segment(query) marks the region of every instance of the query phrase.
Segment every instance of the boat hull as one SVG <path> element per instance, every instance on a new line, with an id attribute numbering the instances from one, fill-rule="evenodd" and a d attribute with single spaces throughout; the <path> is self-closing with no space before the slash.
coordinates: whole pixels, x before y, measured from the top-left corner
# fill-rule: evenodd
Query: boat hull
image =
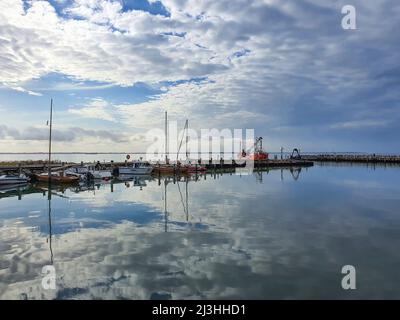
<path id="1" fill-rule="evenodd" d="M 79 182 L 79 177 L 67 176 L 59 177 L 55 176 L 51 176 L 49 180 L 49 176 L 39 175 L 36 176 L 36 177 L 39 182 L 49 182 L 59 184 L 72 184 L 78 182 Z"/>
<path id="2" fill-rule="evenodd" d="M 160 174 L 184 174 L 188 173 L 188 169 L 187 167 L 173 166 L 166 166 L 161 165 L 159 166 L 155 166 L 153 169 L 153 173 Z"/>
<path id="3" fill-rule="evenodd" d="M 103 180 L 107 181 L 112 179 L 112 175 L 111 171 L 93 171 L 95 172 L 90 172 L 95 180 Z"/>
<path id="4" fill-rule="evenodd" d="M 151 167 L 142 167 L 138 168 L 130 167 L 120 167 L 119 170 L 119 174 L 122 175 L 150 175 L 153 170 L 153 168 Z"/>

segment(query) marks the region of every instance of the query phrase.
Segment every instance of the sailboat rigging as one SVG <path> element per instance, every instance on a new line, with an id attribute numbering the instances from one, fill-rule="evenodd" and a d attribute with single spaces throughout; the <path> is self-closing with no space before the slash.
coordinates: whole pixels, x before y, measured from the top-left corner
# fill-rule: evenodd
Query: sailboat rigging
<path id="1" fill-rule="evenodd" d="M 53 99 L 51 99 L 50 111 L 49 134 L 49 142 L 48 165 L 48 172 L 37 175 L 36 174 L 36 179 L 40 182 L 48 182 L 49 184 L 49 190 L 51 190 L 51 184 L 52 182 L 57 183 L 72 183 L 77 182 L 79 181 L 79 177 L 73 176 L 65 176 L 63 172 L 59 173 L 52 173 L 51 166 L 52 144 L 52 138 L 53 116 Z"/>

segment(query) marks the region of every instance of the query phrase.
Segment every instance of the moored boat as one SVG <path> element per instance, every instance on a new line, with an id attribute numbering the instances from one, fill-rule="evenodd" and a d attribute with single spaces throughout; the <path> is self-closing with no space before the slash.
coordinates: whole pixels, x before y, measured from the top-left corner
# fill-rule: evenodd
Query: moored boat
<path id="1" fill-rule="evenodd" d="M 78 176 L 69 176 L 64 174 L 64 172 L 51 172 L 51 165 L 52 143 L 52 137 L 53 115 L 53 99 L 51 99 L 50 109 L 49 130 L 49 136 L 48 169 L 48 173 L 37 174 L 33 176 L 38 180 L 36 181 L 43 182 L 59 184 L 72 184 L 80 181 Z"/>
<path id="2" fill-rule="evenodd" d="M 79 177 L 75 176 L 70 176 L 62 174 L 64 173 L 60 173 L 56 172 L 58 173 L 51 173 L 50 178 L 48 173 L 44 173 L 36 175 L 35 174 L 36 179 L 40 182 L 50 182 L 58 184 L 70 184 L 74 183 L 79 182 Z"/>
<path id="3" fill-rule="evenodd" d="M 134 161 L 128 165 L 123 167 L 119 167 L 119 174 L 122 175 L 149 175 L 153 171 L 153 167 L 152 166 L 149 162 L 143 161 Z"/>
<path id="4" fill-rule="evenodd" d="M 153 172 L 157 174 L 184 174 L 188 173 L 188 168 L 185 166 L 184 166 L 177 164 L 176 165 L 170 164 L 156 164 L 153 168 Z"/>

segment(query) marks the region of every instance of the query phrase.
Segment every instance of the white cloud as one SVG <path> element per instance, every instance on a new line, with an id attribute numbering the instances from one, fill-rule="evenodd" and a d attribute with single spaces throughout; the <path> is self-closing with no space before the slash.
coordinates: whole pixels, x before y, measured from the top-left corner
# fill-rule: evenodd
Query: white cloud
<path id="1" fill-rule="evenodd" d="M 205 76 L 224 67 L 220 62 L 214 62 L 210 60 L 211 53 L 198 53 L 196 47 L 180 37 L 169 37 L 161 34 L 169 32 L 179 23 L 161 16 L 156 16 L 140 11 L 121 12 L 119 3 L 114 1 L 76 1 L 74 6 L 65 10 L 72 17 L 66 18 L 59 17 L 51 4 L 45 1 L 34 1 L 25 13 L 22 1 L 5 0 L 0 3 L 0 17 L 3 25 L 0 30 L 1 52 L 0 66 L 4 71 L 0 76 L 0 82 L 16 86 L 26 81 L 54 72 L 62 73 L 78 79 L 108 82 L 126 86 L 139 82 L 157 82 L 165 80 L 177 80 L 199 76 Z M 82 19 L 73 19 L 77 15 Z"/>
<path id="2" fill-rule="evenodd" d="M 16 91 L 17 91 L 29 94 L 30 95 L 38 96 L 42 96 L 42 94 L 40 93 L 25 89 L 26 88 L 18 87 L 9 87 L 12 89 Z"/>
<path id="3" fill-rule="evenodd" d="M 115 122 L 116 120 L 112 112 L 111 107 L 108 102 L 100 98 L 95 98 L 90 101 L 87 105 L 81 108 L 71 108 L 67 111 L 70 113 L 85 118 L 89 118 Z"/>

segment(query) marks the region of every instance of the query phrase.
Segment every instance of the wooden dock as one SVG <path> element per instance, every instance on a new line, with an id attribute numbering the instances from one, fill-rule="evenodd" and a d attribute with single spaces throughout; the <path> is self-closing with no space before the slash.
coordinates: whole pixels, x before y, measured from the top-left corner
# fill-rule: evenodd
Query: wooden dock
<path id="1" fill-rule="evenodd" d="M 40 173 L 48 171 L 48 164 L 41 162 L 39 163 L 31 163 L 27 164 L 23 163 L 9 164 L 0 164 L 0 173 L 15 173 L 22 172 L 28 174 Z M 300 160 L 288 159 L 278 160 L 260 160 L 254 161 L 254 168 L 284 168 L 307 167 L 313 166 L 313 162 L 308 160 Z M 222 170 L 239 168 L 247 166 L 245 162 L 225 161 L 203 161 L 199 164 L 206 167 L 209 170 Z M 81 165 L 81 163 L 51 163 L 51 171 L 60 171 L 75 166 Z M 103 162 L 99 164 L 104 168 L 113 169 L 127 164 L 124 162 Z M 247 163 L 248 167 L 250 167 L 251 163 Z"/>
<path id="2" fill-rule="evenodd" d="M 18 164 L 1 164 L 0 162 L 0 172 L 6 172 L 4 173 L 13 172 L 29 172 L 33 173 L 42 172 L 47 172 L 48 168 L 48 165 L 43 163 L 36 163 L 26 164 L 22 163 Z M 65 169 L 79 164 L 71 163 L 52 163 L 51 166 L 52 171 L 56 171 Z"/>

